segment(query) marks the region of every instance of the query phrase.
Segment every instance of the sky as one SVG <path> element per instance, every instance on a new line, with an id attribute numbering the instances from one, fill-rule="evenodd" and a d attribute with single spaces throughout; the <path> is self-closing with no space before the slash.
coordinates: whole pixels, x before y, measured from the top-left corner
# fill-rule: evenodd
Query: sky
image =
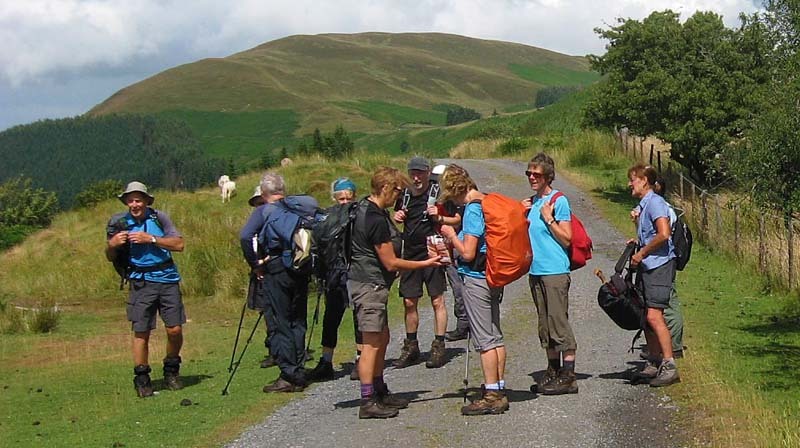
<path id="1" fill-rule="evenodd" d="M 0 0 L 0 106 L 0 130 L 42 119 L 76 116 L 84 113 L 122 88 L 172 67 L 209 57 L 224 57 L 282 37 L 298 34 L 380 32 L 440 32 L 521 43 L 572 55 L 603 54 L 605 43 L 592 30 L 613 26 L 618 18 L 642 19 L 654 11 L 669 9 L 680 13 L 683 21 L 697 11 L 713 11 L 721 15 L 727 26 L 737 27 L 739 12 L 753 13 L 761 3 L 757 0 L 329 0 Z"/>

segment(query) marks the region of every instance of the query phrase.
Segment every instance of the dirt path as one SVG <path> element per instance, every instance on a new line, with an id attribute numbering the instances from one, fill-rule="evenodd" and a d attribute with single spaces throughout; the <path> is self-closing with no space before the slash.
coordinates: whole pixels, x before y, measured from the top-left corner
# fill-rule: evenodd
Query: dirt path
<path id="1" fill-rule="evenodd" d="M 228 446 L 235 447 L 272 446 L 393 447 L 492 446 L 517 447 L 671 447 L 684 445 L 678 432 L 669 428 L 676 409 L 668 396 L 655 394 L 648 386 L 630 386 L 626 380 L 630 369 L 639 364 L 638 355 L 627 353 L 632 333 L 619 330 L 596 305 L 596 293 L 600 282 L 591 274 L 595 267 L 610 271 L 625 239 L 600 217 L 587 196 L 559 178 L 554 185 L 568 196 L 575 212 L 582 219 L 595 243 L 595 254 L 588 266 L 573 273 L 571 288 L 571 320 L 578 342 L 577 369 L 580 394 L 554 397 L 531 394 L 532 375 L 540 375 L 547 364 L 536 334 L 536 312 L 524 277 L 506 288 L 502 309 L 502 325 L 506 337 L 508 353 L 506 384 L 511 408 L 501 416 L 463 417 L 459 411 L 462 404 L 461 390 L 464 373 L 464 341 L 448 344 L 449 363 L 440 369 L 426 369 L 424 363 L 401 370 L 387 369 L 385 378 L 393 391 L 414 401 L 396 418 L 384 421 L 358 419 L 358 383 L 346 377 L 313 386 L 303 396 L 268 417 L 264 422 L 249 429 Z M 502 160 L 464 161 L 457 161 L 470 172 L 482 191 L 498 191 L 513 197 L 522 198 L 531 194 L 523 173 L 526 165 Z M 432 337 L 432 315 L 430 307 L 420 306 L 420 347 L 427 351 Z M 398 355 L 404 332 L 402 325 L 393 328 L 388 358 Z M 470 361 L 470 386 L 479 387 L 481 377 L 478 358 L 474 352 Z"/>

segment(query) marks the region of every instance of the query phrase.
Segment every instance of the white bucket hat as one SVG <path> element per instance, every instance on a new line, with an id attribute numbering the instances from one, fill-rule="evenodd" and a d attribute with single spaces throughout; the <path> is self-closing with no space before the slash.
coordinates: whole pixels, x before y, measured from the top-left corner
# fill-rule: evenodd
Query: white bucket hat
<path id="1" fill-rule="evenodd" d="M 148 193 L 146 185 L 140 182 L 136 181 L 131 181 L 127 186 L 124 192 L 117 196 L 122 203 L 127 205 L 125 198 L 127 194 L 135 192 L 141 193 L 146 196 L 148 200 L 147 205 L 151 205 L 154 201 L 155 197 Z"/>

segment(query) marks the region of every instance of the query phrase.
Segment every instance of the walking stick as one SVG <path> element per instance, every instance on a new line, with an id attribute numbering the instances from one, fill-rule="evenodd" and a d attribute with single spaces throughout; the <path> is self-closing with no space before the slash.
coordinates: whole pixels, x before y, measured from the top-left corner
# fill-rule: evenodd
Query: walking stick
<path id="1" fill-rule="evenodd" d="M 238 359 L 233 366 L 233 369 L 223 390 L 222 395 L 224 396 L 228 394 L 228 388 L 231 383 L 234 376 L 248 347 L 257 328 L 263 316 L 263 311 L 258 313 L 259 314 L 254 326 L 253 327 Z"/>
<path id="2" fill-rule="evenodd" d="M 233 370 L 234 360 L 239 340 L 243 322 L 244 317 L 247 305 L 247 300 L 245 300 L 244 304 L 243 304 L 237 330 L 236 337 L 233 347 L 230 362 L 228 369 L 228 372 L 231 372 Z"/>
<path id="3" fill-rule="evenodd" d="M 468 378 L 469 370 L 470 346 L 471 336 L 471 331 L 468 330 L 468 335 L 466 344 L 465 363 L 465 374 L 463 382 L 464 388 L 463 402 L 466 403 L 467 399 L 468 387 L 469 382 Z"/>
<path id="4" fill-rule="evenodd" d="M 308 357 L 310 347 L 312 340 L 314 328 L 318 322 L 319 316 L 319 312 L 321 299 L 323 292 L 324 287 L 318 279 L 315 280 L 317 291 L 317 299 L 315 307 L 314 315 L 312 321 L 312 326 L 310 330 L 308 339 L 304 354 L 304 362 L 308 361 L 307 357 Z"/>

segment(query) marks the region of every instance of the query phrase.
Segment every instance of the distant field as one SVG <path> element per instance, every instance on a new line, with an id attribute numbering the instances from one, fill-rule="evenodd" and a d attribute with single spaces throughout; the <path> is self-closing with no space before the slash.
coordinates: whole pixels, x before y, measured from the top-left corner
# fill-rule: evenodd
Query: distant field
<path id="1" fill-rule="evenodd" d="M 250 112 L 220 112 L 185 110 L 173 110 L 159 113 L 162 115 L 186 121 L 208 154 L 212 156 L 226 158 L 232 157 L 237 160 L 255 160 L 268 150 L 278 150 L 283 146 L 292 147 L 296 145 L 294 133 L 299 127 L 299 115 L 291 110 L 265 110 Z"/>
<path id="2" fill-rule="evenodd" d="M 511 63 L 508 66 L 511 71 L 518 76 L 526 80 L 535 82 L 546 86 L 565 85 L 587 85 L 599 79 L 600 75 L 595 72 L 577 71 L 551 64 L 535 65 L 536 66 Z"/>
<path id="3" fill-rule="evenodd" d="M 420 109 L 381 101 L 352 101 L 334 103 L 341 107 L 358 111 L 372 121 L 381 122 L 397 126 L 410 123 L 417 124 L 426 124 L 438 126 L 446 125 L 446 113 L 441 111 Z"/>

